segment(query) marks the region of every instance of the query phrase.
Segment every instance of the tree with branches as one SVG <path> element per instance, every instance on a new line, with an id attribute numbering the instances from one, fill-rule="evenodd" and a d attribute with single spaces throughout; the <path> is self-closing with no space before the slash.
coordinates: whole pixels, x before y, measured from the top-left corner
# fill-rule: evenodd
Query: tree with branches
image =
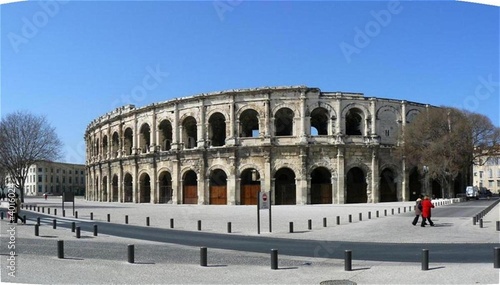
<path id="1" fill-rule="evenodd" d="M 0 166 L 14 182 L 15 188 L 19 190 L 21 201 L 24 201 L 24 188 L 29 169 L 35 162 L 40 160 L 53 161 L 59 158 L 61 154 L 62 143 L 58 137 L 54 128 L 49 124 L 44 116 L 38 116 L 28 112 L 18 111 L 4 117 L 0 122 L 0 140 L 1 144 L 0 153 Z"/>
<path id="2" fill-rule="evenodd" d="M 441 107 L 439 108 L 431 108 L 417 116 L 414 121 L 405 126 L 402 151 L 407 163 L 412 166 L 417 166 L 421 174 L 437 181 L 441 184 L 442 196 L 453 196 L 452 186 L 454 181 L 461 173 L 470 178 L 470 168 L 485 154 L 491 155 L 497 153 L 500 135 L 499 129 L 493 125 L 486 116 L 449 107 Z M 433 193 L 424 193 L 428 195 Z"/>

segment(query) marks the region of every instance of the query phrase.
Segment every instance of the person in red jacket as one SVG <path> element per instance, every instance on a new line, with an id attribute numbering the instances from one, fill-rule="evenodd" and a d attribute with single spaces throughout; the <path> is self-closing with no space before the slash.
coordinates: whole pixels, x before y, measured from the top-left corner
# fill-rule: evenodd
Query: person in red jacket
<path id="1" fill-rule="evenodd" d="M 428 196 L 425 196 L 423 200 L 421 201 L 422 209 L 422 218 L 421 227 L 425 227 L 426 221 L 426 220 L 429 222 L 430 226 L 434 226 L 434 224 L 431 220 L 431 208 L 434 208 L 434 206 L 430 200 Z"/>

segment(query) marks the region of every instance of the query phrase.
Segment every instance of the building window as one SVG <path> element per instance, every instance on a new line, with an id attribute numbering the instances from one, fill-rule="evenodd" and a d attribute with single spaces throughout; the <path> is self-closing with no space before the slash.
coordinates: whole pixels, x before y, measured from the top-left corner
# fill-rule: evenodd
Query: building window
<path id="1" fill-rule="evenodd" d="M 42 191 L 42 185 L 39 185 L 38 188 L 38 192 L 41 193 Z"/>
<path id="2" fill-rule="evenodd" d="M 497 180 L 497 188 L 500 188 L 500 180 Z"/>
<path id="3" fill-rule="evenodd" d="M 42 179 L 42 175 L 38 175 L 38 182 L 41 183 L 43 178 Z"/>
<path id="4" fill-rule="evenodd" d="M 493 184 L 494 181 L 493 180 L 489 180 L 488 183 L 488 187 L 491 188 L 493 187 L 494 183 Z"/>
<path id="5" fill-rule="evenodd" d="M 492 169 L 488 169 L 489 178 L 492 178 L 493 177 L 493 173 Z"/>
<path id="6" fill-rule="evenodd" d="M 38 171 L 41 172 L 42 172 L 42 168 L 38 168 Z"/>
<path id="7" fill-rule="evenodd" d="M 479 178 L 482 179 L 483 177 L 483 171 L 479 171 Z"/>

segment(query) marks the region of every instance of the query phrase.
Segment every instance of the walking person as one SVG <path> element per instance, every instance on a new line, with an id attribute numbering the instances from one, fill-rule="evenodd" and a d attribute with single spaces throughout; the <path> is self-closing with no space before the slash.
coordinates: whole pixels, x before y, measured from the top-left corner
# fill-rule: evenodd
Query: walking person
<path id="1" fill-rule="evenodd" d="M 429 196 L 425 196 L 423 200 L 421 201 L 422 209 L 422 218 L 421 227 L 425 227 L 427 221 L 429 222 L 430 226 L 434 226 L 434 224 L 431 219 L 431 208 L 434 208 L 434 206 L 431 201 L 430 202 Z"/>
<path id="2" fill-rule="evenodd" d="M 21 201 L 18 194 L 16 192 L 15 203 L 15 207 L 16 209 L 14 213 L 14 222 L 17 223 L 19 218 L 22 222 L 24 224 L 27 222 L 20 216 L 21 202 Z"/>
<path id="3" fill-rule="evenodd" d="M 416 200 L 415 211 L 414 209 L 415 214 L 415 218 L 413 220 L 412 224 L 415 226 L 418 222 L 420 215 L 421 217 L 422 211 L 421 198 L 419 198 Z"/>

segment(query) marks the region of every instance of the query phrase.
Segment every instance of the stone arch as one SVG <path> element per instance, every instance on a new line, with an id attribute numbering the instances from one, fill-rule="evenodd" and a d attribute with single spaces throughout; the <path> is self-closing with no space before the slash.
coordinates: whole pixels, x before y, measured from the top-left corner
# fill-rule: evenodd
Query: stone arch
<path id="1" fill-rule="evenodd" d="M 408 124 L 412 123 L 415 119 L 421 112 L 417 109 L 411 109 L 406 112 L 406 123 Z"/>
<path id="2" fill-rule="evenodd" d="M 259 113 L 254 109 L 248 108 L 244 110 L 243 110 L 239 116 L 239 136 L 242 137 L 258 137 L 259 135 L 260 130 L 259 123 Z"/>
<path id="3" fill-rule="evenodd" d="M 367 127 L 366 121 L 372 116 L 366 107 L 362 105 L 354 103 L 351 103 L 344 107 L 342 111 L 343 131 L 347 135 L 364 135 Z"/>
<path id="4" fill-rule="evenodd" d="M 311 183 L 311 204 L 332 204 L 333 200 L 332 193 L 332 185 L 331 181 L 332 175 L 329 169 L 325 167 L 317 167 L 310 173 Z"/>
<path id="5" fill-rule="evenodd" d="M 313 136 L 324 136 L 329 135 L 329 122 L 330 122 L 328 110 L 322 107 L 316 107 L 310 114 L 310 122 L 311 130 L 310 134 Z"/>
<path id="6" fill-rule="evenodd" d="M 368 173 L 365 166 L 357 165 L 350 168 L 346 173 L 345 179 L 346 191 L 345 195 L 346 199 L 345 198 L 346 203 L 367 203 L 368 199 L 368 185 L 366 177 Z"/>
<path id="7" fill-rule="evenodd" d="M 381 140 L 380 142 L 384 144 L 395 143 L 395 142 L 399 136 L 400 132 L 400 127 L 399 123 L 401 122 L 401 114 L 397 109 L 392 106 L 387 105 L 378 109 L 376 114 L 377 124 L 377 132 Z"/>
<path id="8" fill-rule="evenodd" d="M 292 109 L 291 109 L 287 107 L 283 107 L 279 109 L 278 109 L 274 115 L 274 135 L 277 136 L 293 136 L 294 134 L 294 124 L 295 114 Z"/>
<path id="9" fill-rule="evenodd" d="M 190 169 L 186 171 L 185 171 L 182 176 L 183 186 L 183 193 L 182 195 L 184 204 L 197 204 L 198 202 L 198 176 L 197 174 L 194 170 Z"/>
<path id="10" fill-rule="evenodd" d="M 151 179 L 150 175 L 146 172 L 142 172 L 144 173 L 139 174 L 139 203 L 150 203 L 151 201 Z"/>
<path id="11" fill-rule="evenodd" d="M 158 126 L 159 132 L 160 151 L 167 151 L 171 149 L 171 146 L 173 138 L 173 130 L 171 121 L 167 119 L 163 119 Z"/>
<path id="12" fill-rule="evenodd" d="M 227 205 L 227 175 L 225 171 L 219 168 L 216 168 L 210 171 L 209 180 L 209 204 L 223 205 Z"/>
<path id="13" fill-rule="evenodd" d="M 196 119 L 192 116 L 189 116 L 182 120 L 182 143 L 184 144 L 184 148 L 187 149 L 191 149 L 196 147 L 197 139 L 198 141 L 197 123 Z"/>
<path id="14" fill-rule="evenodd" d="M 106 158 L 107 160 L 108 150 L 108 136 L 106 135 L 104 135 L 102 139 L 102 153 L 105 159 Z"/>
<path id="15" fill-rule="evenodd" d="M 382 168 L 383 169 L 380 173 L 379 182 L 379 202 L 394 202 L 398 201 L 397 172 L 390 167 Z"/>
<path id="16" fill-rule="evenodd" d="M 102 200 L 104 201 L 108 201 L 108 178 L 107 176 L 103 176 L 102 181 Z"/>
<path id="17" fill-rule="evenodd" d="M 125 153 L 125 155 L 131 155 L 133 152 L 132 147 L 133 149 L 133 132 L 132 128 L 128 127 L 127 127 L 124 132 L 124 142 L 123 149 Z"/>
<path id="18" fill-rule="evenodd" d="M 274 182 L 275 205 L 296 205 L 296 174 L 292 169 L 285 167 L 282 168 L 278 169 L 274 175 L 275 183 Z"/>
<path id="19" fill-rule="evenodd" d="M 113 158 L 117 158 L 119 154 L 120 148 L 120 137 L 117 131 L 115 131 L 112 136 L 111 157 Z"/>
<path id="20" fill-rule="evenodd" d="M 209 126 L 208 130 L 210 145 L 214 147 L 220 147 L 225 145 L 226 135 L 227 130 L 226 125 L 226 119 L 224 115 L 220 112 L 215 112 L 210 115 L 208 120 Z"/>
<path id="21" fill-rule="evenodd" d="M 119 182 L 118 175 L 114 174 L 112 178 L 112 182 L 111 199 L 112 202 L 118 202 L 119 200 L 118 194 L 119 192 L 118 190 L 119 186 Z"/>
<path id="22" fill-rule="evenodd" d="M 139 148 L 141 153 L 148 153 L 150 149 L 151 143 L 151 128 L 149 124 L 144 122 L 141 126 L 140 131 Z"/>
<path id="23" fill-rule="evenodd" d="M 172 184 L 172 178 L 171 173 L 167 170 L 161 170 L 159 173 L 158 177 L 159 193 L 159 203 L 172 203 L 172 197 L 173 193 Z"/>
<path id="24" fill-rule="evenodd" d="M 240 201 L 241 205 L 257 205 L 258 198 L 258 194 L 261 190 L 260 174 L 256 167 L 249 166 L 242 168 L 240 176 Z"/>
<path id="25" fill-rule="evenodd" d="M 123 179 L 124 190 L 123 195 L 124 195 L 123 200 L 125 202 L 133 202 L 133 177 L 130 173 L 126 172 Z"/>

